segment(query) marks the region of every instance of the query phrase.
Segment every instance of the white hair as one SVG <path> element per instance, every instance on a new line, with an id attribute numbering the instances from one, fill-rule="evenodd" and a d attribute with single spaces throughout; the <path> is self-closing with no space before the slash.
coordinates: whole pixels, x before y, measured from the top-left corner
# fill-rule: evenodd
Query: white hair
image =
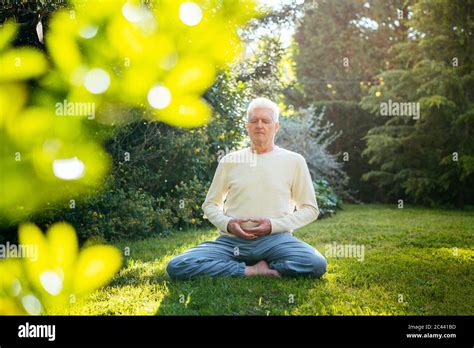
<path id="1" fill-rule="evenodd" d="M 279 110 L 278 105 L 269 99 L 261 97 L 252 100 L 249 105 L 247 111 L 247 120 L 250 120 L 250 114 L 254 109 L 259 108 L 264 108 L 269 109 L 272 113 L 272 118 L 274 122 L 278 122 L 279 116 Z"/>

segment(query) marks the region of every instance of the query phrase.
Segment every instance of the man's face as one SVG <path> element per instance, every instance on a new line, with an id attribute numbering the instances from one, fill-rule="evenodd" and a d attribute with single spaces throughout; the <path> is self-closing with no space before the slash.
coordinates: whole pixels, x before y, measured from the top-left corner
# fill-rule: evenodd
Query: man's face
<path id="1" fill-rule="evenodd" d="M 273 144 L 274 136 L 279 128 L 279 123 L 273 121 L 272 116 L 272 112 L 267 108 L 256 108 L 252 110 L 249 116 L 249 119 L 246 125 L 249 135 L 253 144 L 262 146 L 263 145 L 268 145 Z"/>

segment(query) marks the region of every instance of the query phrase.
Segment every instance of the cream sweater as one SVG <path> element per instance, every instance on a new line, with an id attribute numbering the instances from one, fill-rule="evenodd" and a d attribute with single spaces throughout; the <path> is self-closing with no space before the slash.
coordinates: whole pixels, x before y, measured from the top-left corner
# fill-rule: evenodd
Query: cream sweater
<path id="1" fill-rule="evenodd" d="M 289 232 L 308 224 L 317 219 L 319 212 L 311 177 L 304 156 L 276 146 L 272 151 L 262 154 L 258 154 L 249 148 L 233 152 L 223 157 L 219 163 L 205 201 L 202 206 L 205 215 L 223 234 L 230 235 L 227 231 L 228 222 L 233 218 L 269 218 L 272 226 L 272 233 Z"/>

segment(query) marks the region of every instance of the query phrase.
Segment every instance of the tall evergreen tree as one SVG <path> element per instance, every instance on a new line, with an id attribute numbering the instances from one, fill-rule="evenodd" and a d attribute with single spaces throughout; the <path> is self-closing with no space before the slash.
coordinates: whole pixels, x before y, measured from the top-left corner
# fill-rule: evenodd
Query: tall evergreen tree
<path id="1" fill-rule="evenodd" d="M 297 30 L 296 37 L 299 49 L 295 59 L 297 75 L 304 95 L 299 98 L 292 95 L 292 104 L 314 105 L 325 108 L 327 118 L 333 123 L 335 131 L 342 131 L 341 135 L 330 147 L 331 152 L 339 155 L 350 178 L 349 186 L 356 191 L 355 196 L 365 201 L 383 199 L 383 192 L 378 196 L 372 184 L 362 181 L 361 176 L 372 168 L 361 154 L 367 143 L 363 139 L 369 129 L 382 124 L 381 120 L 359 106 L 360 101 L 372 85 L 384 83 L 374 77 L 393 63 L 387 59 L 390 46 L 403 39 L 407 29 L 398 18 L 407 13 L 408 2 L 404 0 L 387 1 L 377 0 L 360 0 L 326 1 L 305 1 L 306 10 Z"/>
<path id="2" fill-rule="evenodd" d="M 362 104 L 364 108 L 374 113 L 380 113 L 382 104 L 389 101 L 394 105 L 411 102 L 420 104 L 420 117 L 389 117 L 383 126 L 372 129 L 367 136 L 368 146 L 365 153 L 377 168 L 365 176 L 386 188 L 391 197 L 406 198 L 413 202 L 426 204 L 451 203 L 461 206 L 474 201 L 474 138 L 472 134 L 474 123 L 474 46 L 472 42 L 474 31 L 474 0 L 456 1 L 444 0 L 434 1 L 418 0 L 411 9 L 405 25 L 410 29 L 406 40 L 395 45 L 393 50 L 394 66 L 380 75 L 384 82 L 384 86 L 373 86 Z"/>

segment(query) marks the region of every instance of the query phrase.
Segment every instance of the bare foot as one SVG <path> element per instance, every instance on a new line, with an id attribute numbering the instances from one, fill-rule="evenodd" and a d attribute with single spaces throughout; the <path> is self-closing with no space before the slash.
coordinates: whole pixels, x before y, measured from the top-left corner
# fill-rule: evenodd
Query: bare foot
<path id="1" fill-rule="evenodd" d="M 253 276 L 258 275 L 269 276 L 280 277 L 280 275 L 278 271 L 271 269 L 270 269 L 268 264 L 265 260 L 261 260 L 256 264 L 252 266 L 246 266 L 245 271 L 245 275 L 248 276 Z"/>

